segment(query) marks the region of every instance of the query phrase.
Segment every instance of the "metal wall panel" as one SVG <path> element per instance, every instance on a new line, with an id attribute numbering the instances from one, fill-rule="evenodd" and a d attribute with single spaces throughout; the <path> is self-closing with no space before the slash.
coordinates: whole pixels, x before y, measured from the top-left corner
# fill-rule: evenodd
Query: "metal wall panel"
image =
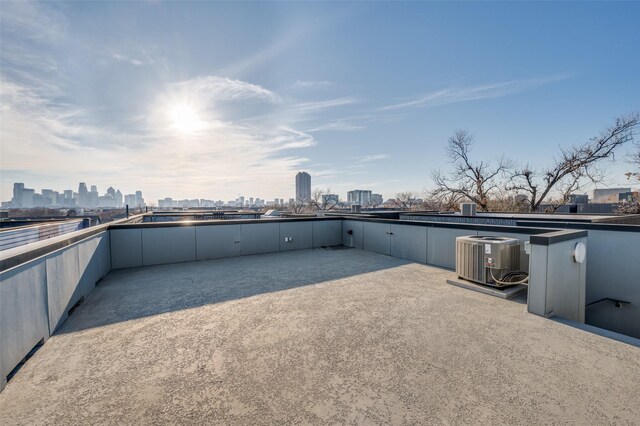
<path id="1" fill-rule="evenodd" d="M 80 278 L 78 264 L 78 246 L 71 247 L 58 251 L 46 257 L 46 271 L 48 310 L 50 335 L 68 318 L 68 311 L 82 296 L 81 288 L 79 288 Z"/>
<path id="2" fill-rule="evenodd" d="M 547 282 L 548 246 L 542 245 L 535 245 L 531 244 L 531 264 L 529 274 L 529 281 L 527 299 L 527 304 L 528 312 L 541 316 L 547 316 Z"/>
<path id="3" fill-rule="evenodd" d="M 587 262 L 578 263 L 573 260 L 573 248 L 577 242 L 581 242 L 588 246 L 586 237 L 562 242 L 548 246 L 547 287 L 547 308 L 552 315 L 578 322 L 584 323 L 585 317 L 585 305 L 586 271 Z"/>
<path id="4" fill-rule="evenodd" d="M 334 221 L 316 221 L 312 222 L 313 226 L 313 248 L 336 246 L 341 245 L 342 241 L 342 220 L 336 220 Z"/>
<path id="5" fill-rule="evenodd" d="M 78 244 L 78 259 L 79 281 L 79 285 L 82 295 L 88 295 L 89 292 L 92 291 L 100 277 L 99 270 L 100 244 L 102 237 L 99 235 L 88 239 Z"/>
<path id="6" fill-rule="evenodd" d="M 640 234 L 632 232 L 593 230 L 588 230 L 586 301 L 587 304 L 608 298 L 629 302 L 616 307 L 615 302 L 606 301 L 595 304 L 587 308 L 586 322 L 592 325 L 635 337 L 640 339 Z"/>
<path id="7" fill-rule="evenodd" d="M 246 255 L 275 252 L 279 251 L 279 223 L 266 223 L 264 224 L 241 224 L 241 231 L 242 235 L 241 250 L 242 255 Z"/>
<path id="8" fill-rule="evenodd" d="M 142 229 L 142 256 L 143 266 L 191 261 L 196 261 L 196 251 L 195 226 L 181 226 L 179 227 L 167 227 Z"/>
<path id="9" fill-rule="evenodd" d="M 98 262 L 99 278 L 106 276 L 111 269 L 111 260 L 110 237 L 110 231 L 108 231 L 103 233 L 98 246 Z"/>
<path id="10" fill-rule="evenodd" d="M 425 264 L 427 261 L 427 236 L 428 228 L 421 226 L 391 224 L 391 256 Z"/>
<path id="11" fill-rule="evenodd" d="M 114 229 L 109 231 L 110 233 L 111 264 L 113 269 L 136 267 L 142 266 L 142 230 L 139 228 L 134 228 L 130 229 Z"/>
<path id="12" fill-rule="evenodd" d="M 362 249 L 364 248 L 363 243 L 364 227 L 362 221 L 348 220 L 344 220 L 342 226 L 342 243 L 344 246 Z M 347 232 L 352 231 L 351 235 Z"/>
<path id="13" fill-rule="evenodd" d="M 38 342 L 48 339 L 49 331 L 47 311 L 46 262 L 45 258 L 40 258 L 6 271 L 0 274 L 0 391 L 5 386 L 7 376 Z"/>
<path id="14" fill-rule="evenodd" d="M 313 228 L 312 222 L 285 222 L 279 224 L 279 251 L 285 251 L 303 249 L 312 248 Z"/>
<path id="15" fill-rule="evenodd" d="M 363 239 L 364 243 L 364 250 L 387 255 L 390 255 L 391 236 L 390 233 L 390 225 L 382 223 L 364 222 L 364 235 Z"/>
<path id="16" fill-rule="evenodd" d="M 456 238 L 462 236 L 477 235 L 477 231 L 463 230 L 452 228 L 445 228 L 431 227 L 428 232 L 427 247 L 427 263 L 431 265 L 437 266 L 450 269 L 455 269 L 455 262 Z"/>
<path id="17" fill-rule="evenodd" d="M 195 226 L 196 238 L 196 254 L 197 260 L 216 259 L 221 258 L 241 256 L 241 225 L 217 225 L 215 226 Z"/>

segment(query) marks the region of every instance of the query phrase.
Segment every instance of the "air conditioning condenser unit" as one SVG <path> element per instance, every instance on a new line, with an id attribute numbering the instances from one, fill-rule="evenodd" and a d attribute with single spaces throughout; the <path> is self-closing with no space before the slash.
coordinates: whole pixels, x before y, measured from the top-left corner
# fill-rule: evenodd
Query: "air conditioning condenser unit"
<path id="1" fill-rule="evenodd" d="M 520 241 L 516 238 L 488 236 L 465 236 L 456 238 L 456 272 L 459 278 L 482 284 L 500 287 L 521 283 L 523 278 L 527 276 L 527 272 L 521 272 L 518 280 L 514 280 L 514 273 L 520 269 Z"/>

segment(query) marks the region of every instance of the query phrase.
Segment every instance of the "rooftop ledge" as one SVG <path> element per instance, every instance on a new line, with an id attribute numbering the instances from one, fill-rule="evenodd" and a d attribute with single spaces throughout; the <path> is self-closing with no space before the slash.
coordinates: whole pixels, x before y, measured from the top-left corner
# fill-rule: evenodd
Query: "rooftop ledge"
<path id="1" fill-rule="evenodd" d="M 40 350 L 22 368 L 0 395 L 0 410 L 4 424 L 82 423 L 103 424 L 211 423 L 263 424 L 282 423 L 461 423 L 508 424 L 569 422 L 574 424 L 635 423 L 640 417 L 640 349 L 528 313 L 523 301 L 507 301 L 445 284 L 453 272 L 357 249 L 335 249 L 313 249 L 111 271 Z"/>

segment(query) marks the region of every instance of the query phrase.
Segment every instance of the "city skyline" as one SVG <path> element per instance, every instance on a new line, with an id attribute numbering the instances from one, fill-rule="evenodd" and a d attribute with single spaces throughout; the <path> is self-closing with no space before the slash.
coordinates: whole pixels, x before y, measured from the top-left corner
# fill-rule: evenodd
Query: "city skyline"
<path id="1" fill-rule="evenodd" d="M 71 189 L 55 190 L 48 188 L 41 188 L 39 194 L 36 188 L 30 188 L 23 182 L 14 182 L 11 200 L 1 200 L 3 208 L 57 207 L 64 208 L 82 207 L 97 208 L 121 208 L 128 204 L 131 207 L 155 206 L 160 207 L 263 207 L 276 205 L 281 207 L 289 205 L 296 200 L 300 201 L 296 187 L 296 196 L 287 198 L 277 197 L 265 198 L 241 195 L 234 199 L 226 201 L 216 197 L 210 198 L 197 197 L 175 198 L 167 196 L 154 200 L 145 201 L 140 190 L 136 190 L 133 194 L 124 194 L 110 186 L 101 197 L 96 185 L 91 185 L 90 192 L 85 182 L 79 182 L 77 192 Z M 322 195 L 318 202 L 326 203 L 330 201 L 345 203 L 358 203 L 368 205 L 381 205 L 384 200 L 382 194 L 372 194 L 372 190 L 355 190 L 349 191 L 343 196 L 323 191 Z M 310 174 L 303 172 L 298 172 L 295 177 L 296 185 L 300 176 L 306 176 L 303 183 L 303 191 L 306 195 L 305 202 L 311 202 Z M 350 196 L 351 192 L 369 192 L 366 199 L 351 200 Z M 26 194 L 28 201 L 23 200 L 22 192 Z"/>
<path id="2" fill-rule="evenodd" d="M 491 160 L 502 154 L 543 168 L 562 147 L 588 141 L 616 118 L 637 109 L 640 96 L 640 60 L 631 47 L 640 44 L 636 21 L 640 8 L 638 3 L 400 3 L 359 3 L 333 4 L 106 2 L 47 3 L 6 1 L 1 4 L 0 70 L 2 103 L 0 199 L 10 200 L 13 182 L 29 182 L 29 187 L 68 188 L 78 180 L 94 182 L 98 187 L 126 187 L 134 181 L 150 199 L 204 197 L 228 200 L 247 193 L 287 199 L 295 193 L 290 177 L 303 168 L 314 177 L 314 187 L 342 194 L 359 187 L 390 196 L 403 191 L 421 192 L 432 185 L 430 171 L 446 165 L 446 140 L 458 129 L 467 129 L 475 136 L 474 159 Z M 606 168 L 609 186 L 628 186 L 624 148 Z"/>
<path id="3" fill-rule="evenodd" d="M 142 195 L 142 191 L 138 190 L 131 194 L 123 194 L 120 189 L 116 189 L 111 186 L 101 196 L 96 185 L 92 185 L 88 188 L 86 182 L 79 182 L 77 192 L 72 189 L 56 190 L 49 188 L 41 188 L 39 193 L 36 188 L 28 188 L 24 182 L 14 182 L 11 200 L 1 200 L 3 208 L 38 208 L 42 207 L 59 208 L 122 208 L 127 205 L 140 208 L 145 206 L 145 201 Z"/>

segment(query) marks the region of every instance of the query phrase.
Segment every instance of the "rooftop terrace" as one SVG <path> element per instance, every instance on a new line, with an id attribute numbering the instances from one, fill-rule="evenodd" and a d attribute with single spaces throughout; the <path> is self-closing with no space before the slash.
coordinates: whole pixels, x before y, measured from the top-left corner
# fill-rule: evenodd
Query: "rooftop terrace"
<path id="1" fill-rule="evenodd" d="M 510 424 L 567 422 L 576 424 L 633 423 L 640 419 L 640 349 L 528 313 L 525 300 L 507 301 L 445 284 L 454 272 L 366 251 L 341 247 L 337 249 L 312 249 L 111 271 L 0 393 L 0 410 L 4 424 L 79 424 L 236 423 L 240 424 L 295 423 L 506 423 Z"/>

